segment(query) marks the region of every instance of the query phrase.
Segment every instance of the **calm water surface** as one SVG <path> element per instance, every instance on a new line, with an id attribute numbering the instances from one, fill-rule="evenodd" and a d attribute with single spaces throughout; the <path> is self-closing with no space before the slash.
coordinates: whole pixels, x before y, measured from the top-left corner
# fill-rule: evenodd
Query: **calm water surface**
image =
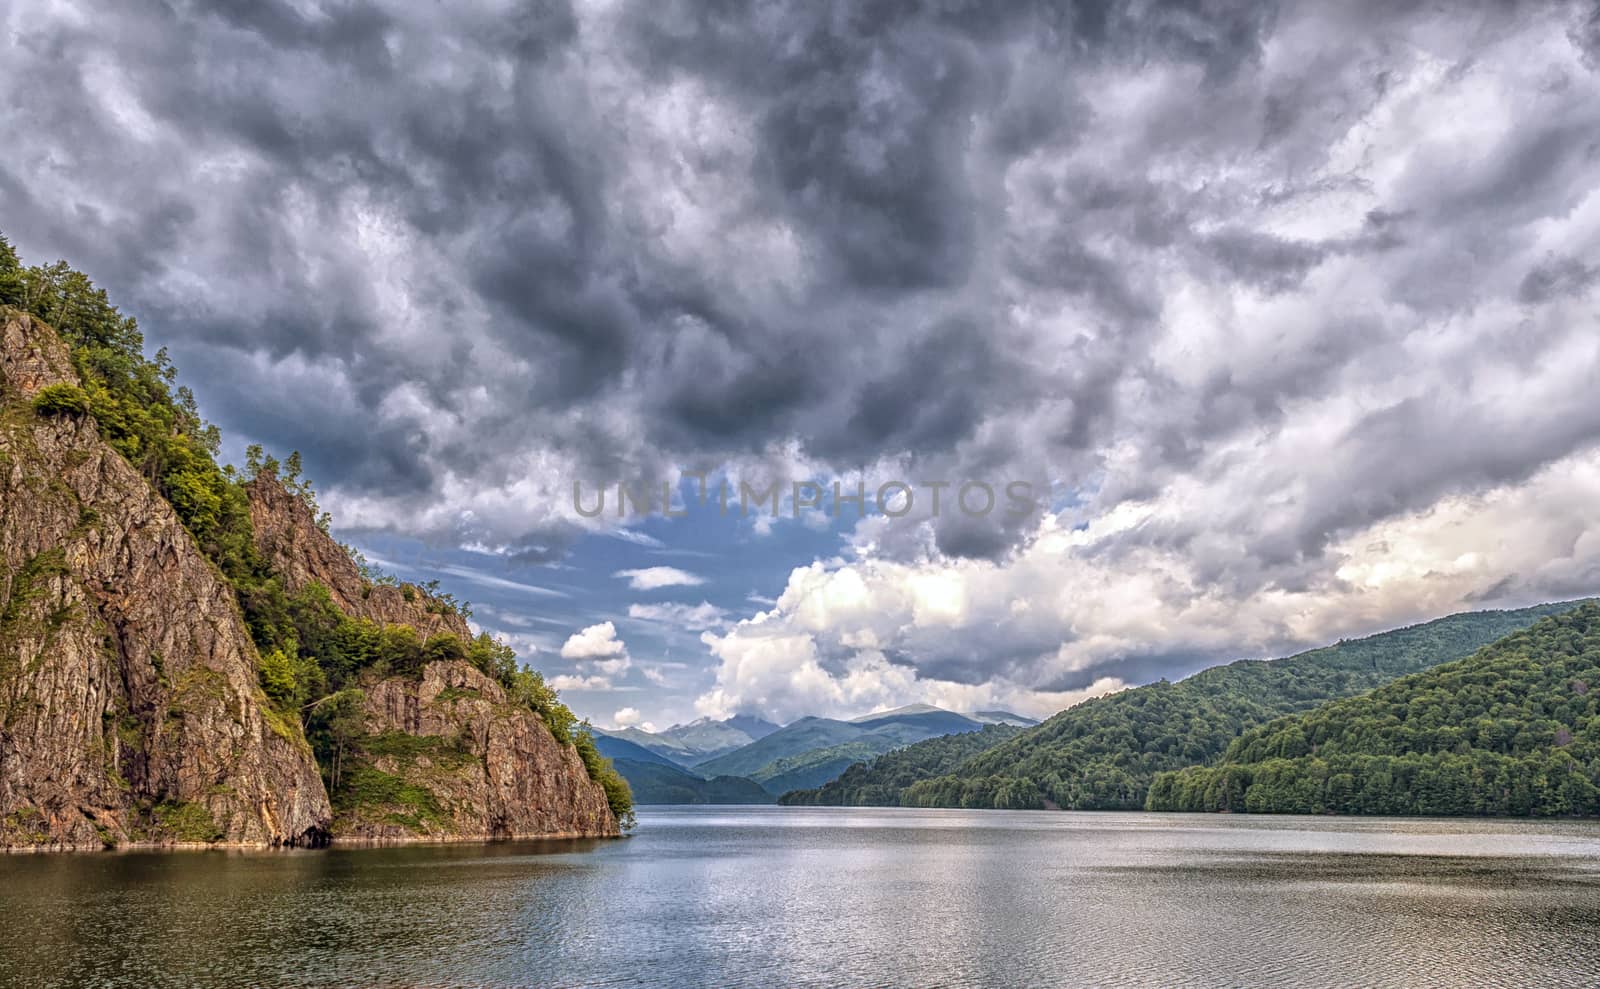
<path id="1" fill-rule="evenodd" d="M 1600 824 L 785 808 L 646 808 L 635 838 L 617 841 L 263 853 L 147 853 L 0 857 L 0 984 L 76 986 L 326 986 L 1187 985 L 1600 986 Z"/>

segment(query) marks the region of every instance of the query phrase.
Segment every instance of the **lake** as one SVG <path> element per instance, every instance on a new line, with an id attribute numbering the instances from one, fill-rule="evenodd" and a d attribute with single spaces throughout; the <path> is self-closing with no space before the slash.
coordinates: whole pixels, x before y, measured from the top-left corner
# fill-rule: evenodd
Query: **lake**
<path id="1" fill-rule="evenodd" d="M 0 984 L 78 986 L 419 986 L 1284 985 L 1600 985 L 1600 823 L 844 809 L 644 807 L 632 839 L 313 851 L 128 853 L 0 856 Z"/>

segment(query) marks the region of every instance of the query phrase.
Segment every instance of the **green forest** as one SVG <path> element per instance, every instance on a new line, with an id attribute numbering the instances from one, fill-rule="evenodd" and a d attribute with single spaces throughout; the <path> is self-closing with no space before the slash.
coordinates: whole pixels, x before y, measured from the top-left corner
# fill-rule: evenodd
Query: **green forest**
<path id="1" fill-rule="evenodd" d="M 1404 815 L 1600 815 L 1600 605 L 1590 603 L 1503 638 L 1466 659 L 1397 680 L 1366 695 L 1338 701 L 1249 730 L 1230 745 L 1220 764 L 1160 774 L 1147 800 L 1148 809 Z"/>
<path id="2" fill-rule="evenodd" d="M 1142 809 L 1156 774 L 1217 760 L 1242 732 L 1284 715 L 1308 710 L 1327 700 L 1356 695 L 1410 673 L 1461 658 L 1507 634 L 1526 628 L 1541 617 L 1572 608 L 1570 602 L 1520 610 L 1464 613 L 1271 661 L 1242 661 L 1209 669 L 1176 683 L 1163 681 L 1082 703 L 952 766 L 909 781 L 906 773 L 895 778 L 902 806 L 995 808 Z M 870 791 L 874 802 L 891 802 L 881 788 Z M 888 782 L 874 775 L 855 785 Z M 827 799 L 845 794 L 843 788 L 827 792 Z"/>
<path id="3" fill-rule="evenodd" d="M 990 724 L 977 731 L 939 736 L 888 752 L 870 761 L 853 764 L 839 777 L 817 788 L 790 791 L 780 796 L 779 804 L 797 806 L 898 806 L 902 790 L 919 780 L 946 774 L 965 760 L 1009 740 L 1027 729 L 1011 724 Z"/>
<path id="4" fill-rule="evenodd" d="M 259 653 L 258 676 L 277 730 L 292 739 L 304 738 L 313 746 L 331 791 L 338 790 L 346 750 L 360 730 L 361 683 L 391 675 L 419 676 L 425 663 L 442 659 L 464 659 L 501 682 L 513 698 L 540 715 L 557 739 L 576 745 L 590 775 L 603 786 L 619 821 L 631 820 L 631 800 L 626 783 L 596 751 L 587 732 L 573 731 L 578 721 L 536 671 L 518 664 L 512 649 L 484 634 L 469 642 L 439 634 L 424 642 L 408 627 L 380 627 L 342 615 L 333 605 L 325 589 L 312 585 L 291 596 L 256 551 L 245 484 L 262 471 L 276 475 L 288 465 L 282 480 L 320 516 L 312 486 L 299 476 L 297 453 L 281 464 L 253 449 L 246 471 L 217 464 L 221 432 L 200 416 L 191 390 L 176 384 L 177 372 L 163 348 L 153 359 L 144 356 L 144 339 L 134 318 L 122 315 L 88 277 L 61 261 L 45 266 L 23 266 L 9 242 L 0 234 L 0 306 L 21 310 L 52 326 L 67 345 L 82 386 L 55 385 L 39 390 L 32 407 L 38 416 L 90 416 L 103 438 L 165 497 L 199 547 L 233 587 Z M 450 595 L 407 585 L 406 593 L 426 595 L 430 607 L 470 613 Z"/>

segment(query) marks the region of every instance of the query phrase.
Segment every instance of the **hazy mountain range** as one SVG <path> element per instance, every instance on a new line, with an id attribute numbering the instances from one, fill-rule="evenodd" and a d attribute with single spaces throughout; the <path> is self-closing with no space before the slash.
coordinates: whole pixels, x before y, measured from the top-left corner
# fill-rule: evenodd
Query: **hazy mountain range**
<path id="1" fill-rule="evenodd" d="M 613 730 L 594 729 L 596 746 L 628 780 L 639 803 L 734 803 L 769 802 L 787 791 L 819 786 L 837 777 L 850 765 L 926 739 L 981 730 L 987 724 L 1034 725 L 1038 721 L 1006 711 L 957 713 L 923 703 L 843 720 L 807 716 L 782 727 L 754 716 L 741 715 L 722 720 L 702 719 L 654 732 L 632 727 Z"/>

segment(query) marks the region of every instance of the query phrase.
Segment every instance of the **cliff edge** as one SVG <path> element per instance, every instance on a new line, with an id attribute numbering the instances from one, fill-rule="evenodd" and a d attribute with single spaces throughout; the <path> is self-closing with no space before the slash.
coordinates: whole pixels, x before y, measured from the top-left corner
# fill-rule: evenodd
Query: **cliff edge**
<path id="1" fill-rule="evenodd" d="M 67 349 L 50 329 L 25 314 L 0 309 L 0 632 L 0 845 L 75 848 L 147 842 L 226 842 L 279 845 L 318 844 L 328 833 L 332 811 L 309 746 L 296 725 L 271 712 L 257 682 L 256 652 L 231 590 L 151 484 L 102 441 L 91 415 L 68 407 L 42 413 L 33 404 L 43 390 L 80 387 Z"/>
<path id="2" fill-rule="evenodd" d="M 95 317 L 63 335 L 22 310 L 0 306 L 0 848 L 72 849 L 154 844 L 320 845 L 335 839 L 397 841 L 617 835 L 630 805 L 627 790 L 537 673 L 519 667 L 510 648 L 471 631 L 465 610 L 447 595 L 370 575 L 317 524 L 307 489 L 286 487 L 268 468 L 244 484 L 213 462 L 217 434 L 199 418 L 187 393 L 170 394 L 171 364 L 141 357 L 142 337 L 86 281 L 35 285 Z M 56 269 L 29 269 L 26 277 L 48 279 Z"/>
<path id="3" fill-rule="evenodd" d="M 334 840 L 453 840 L 549 836 L 607 836 L 621 833 L 602 786 L 591 777 L 574 743 L 559 741 L 537 712 L 511 698 L 506 685 L 460 657 L 423 663 L 417 675 L 369 675 L 361 679 L 361 728 L 327 771 L 334 810 Z M 345 550 L 317 525 L 312 508 L 269 473 L 245 484 L 258 550 L 292 592 L 320 584 L 336 607 L 350 619 L 413 629 L 438 652 L 436 637 L 455 639 L 465 654 L 473 636 L 459 609 L 414 584 L 377 584 L 367 579 Z"/>

